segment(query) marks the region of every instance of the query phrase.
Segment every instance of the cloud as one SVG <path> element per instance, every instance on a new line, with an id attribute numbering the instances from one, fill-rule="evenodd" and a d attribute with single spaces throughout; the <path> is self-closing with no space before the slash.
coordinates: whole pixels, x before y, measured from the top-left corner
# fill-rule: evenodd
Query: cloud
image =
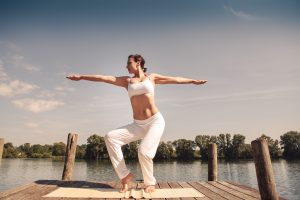
<path id="1" fill-rule="evenodd" d="M 27 63 L 23 63 L 22 65 L 26 70 L 31 71 L 41 71 L 39 70 L 41 69 L 36 66 L 32 64 Z"/>
<path id="2" fill-rule="evenodd" d="M 62 92 L 67 91 L 72 91 L 70 92 L 75 91 L 75 88 L 70 87 L 66 87 L 65 85 L 65 87 L 61 86 L 59 86 L 54 88 L 56 89 L 54 90 Z"/>
<path id="3" fill-rule="evenodd" d="M 4 70 L 4 65 L 2 60 L 0 58 L 0 81 L 4 81 L 8 80 L 8 76 L 6 72 Z"/>
<path id="4" fill-rule="evenodd" d="M 252 15 L 247 13 L 246 13 L 242 11 L 238 11 L 233 9 L 232 7 L 224 5 L 225 6 L 223 6 L 225 10 L 229 12 L 235 16 L 242 19 L 249 20 L 253 20 L 257 18 Z"/>
<path id="5" fill-rule="evenodd" d="M 26 127 L 30 129 L 31 129 L 30 132 L 40 134 L 45 133 L 45 131 L 40 129 L 39 130 L 39 125 L 37 123 L 31 122 L 25 122 L 24 125 Z"/>
<path id="6" fill-rule="evenodd" d="M 0 63 L 2 63 L 2 65 L 7 64 L 9 64 L 15 67 L 20 67 L 28 71 L 40 71 L 40 68 L 33 64 L 28 62 L 22 54 L 22 51 L 20 47 L 14 43 L 9 41 L 0 41 L 0 47 L 1 57 L 2 59 Z"/>
<path id="7" fill-rule="evenodd" d="M 40 71 L 40 69 L 36 66 L 32 64 L 26 62 L 24 58 L 24 56 L 20 55 L 15 55 L 11 57 L 9 62 L 11 62 L 13 64 L 18 67 L 19 66 L 27 70 L 28 71 Z"/>
<path id="8" fill-rule="evenodd" d="M 21 99 L 12 101 L 14 105 L 22 109 L 32 112 L 37 113 L 53 110 L 60 106 L 64 105 L 64 103 L 60 101 L 54 100 L 33 99 L 31 98 L 23 98 L 25 99 Z"/>
<path id="9" fill-rule="evenodd" d="M 35 129 L 31 131 L 34 133 L 41 134 L 42 133 L 46 133 L 42 130 L 38 129 Z"/>
<path id="10" fill-rule="evenodd" d="M 25 126 L 32 129 L 39 127 L 37 126 L 39 125 L 33 122 L 27 122 L 23 124 L 25 125 Z"/>
<path id="11" fill-rule="evenodd" d="M 55 97 L 55 93 L 51 91 L 46 90 L 42 90 L 44 91 L 40 91 L 37 95 L 36 93 L 35 97 L 42 98 L 50 98 Z"/>
<path id="12" fill-rule="evenodd" d="M 39 86 L 31 84 L 17 80 L 13 80 L 15 81 L 11 81 L 8 83 L 0 83 L 0 95 L 3 96 L 14 96 L 20 94 L 26 94 L 30 92 L 35 89 L 39 88 Z"/>

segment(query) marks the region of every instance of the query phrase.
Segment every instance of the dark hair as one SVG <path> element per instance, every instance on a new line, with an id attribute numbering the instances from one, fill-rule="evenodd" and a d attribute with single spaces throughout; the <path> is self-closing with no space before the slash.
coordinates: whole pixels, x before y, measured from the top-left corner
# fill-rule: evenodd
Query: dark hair
<path id="1" fill-rule="evenodd" d="M 134 54 L 132 54 L 128 56 L 128 60 L 130 58 L 134 58 L 135 63 L 136 62 L 140 61 L 141 67 L 143 70 L 143 72 L 146 72 L 147 70 L 148 69 L 144 67 L 145 63 L 145 60 L 144 59 L 141 55 L 137 54 L 132 55 Z"/>

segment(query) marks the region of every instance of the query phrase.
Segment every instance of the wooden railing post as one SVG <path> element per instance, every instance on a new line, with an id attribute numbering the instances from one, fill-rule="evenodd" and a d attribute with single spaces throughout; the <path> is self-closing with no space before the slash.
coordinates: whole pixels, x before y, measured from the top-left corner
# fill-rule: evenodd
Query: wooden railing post
<path id="1" fill-rule="evenodd" d="M 4 138 L 0 138 L 0 161 L 2 158 L 4 145 Z"/>
<path id="2" fill-rule="evenodd" d="M 208 154 L 208 181 L 217 181 L 217 167 L 218 169 L 217 162 L 217 145 L 215 143 L 211 143 L 210 145 L 209 143 Z"/>
<path id="3" fill-rule="evenodd" d="M 68 139 L 67 143 L 65 159 L 64 163 L 64 167 L 62 176 L 62 180 L 71 180 L 74 163 L 75 159 L 76 153 L 77 142 L 78 134 L 74 134 L 70 133 L 68 135 Z"/>
<path id="4" fill-rule="evenodd" d="M 276 188 L 275 179 L 273 173 L 272 165 L 267 141 L 263 138 L 259 138 L 251 142 L 256 171 L 256 174 L 260 193 L 261 197 L 262 200 L 277 200 L 279 199 L 278 194 Z"/>

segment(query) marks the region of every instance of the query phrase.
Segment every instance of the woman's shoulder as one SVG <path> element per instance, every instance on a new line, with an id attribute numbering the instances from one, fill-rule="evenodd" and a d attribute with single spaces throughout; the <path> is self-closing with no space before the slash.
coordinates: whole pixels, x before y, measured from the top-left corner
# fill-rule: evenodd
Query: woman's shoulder
<path id="1" fill-rule="evenodd" d="M 133 77 L 127 76 L 126 77 L 126 82 L 129 83 L 131 82 L 131 78 Z"/>
<path id="2" fill-rule="evenodd" d="M 153 78 L 155 75 L 155 73 L 145 73 L 146 76 Z"/>

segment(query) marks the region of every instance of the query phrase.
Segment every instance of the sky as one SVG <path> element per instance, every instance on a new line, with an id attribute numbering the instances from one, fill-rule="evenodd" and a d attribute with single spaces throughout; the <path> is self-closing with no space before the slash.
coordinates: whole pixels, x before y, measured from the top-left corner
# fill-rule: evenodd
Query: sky
<path id="1" fill-rule="evenodd" d="M 204 85 L 186 84 L 155 85 L 155 104 L 167 122 L 161 141 L 173 141 L 179 139 L 187 139 L 194 140 L 197 135 L 241 134 L 245 136 L 248 143 L 265 133 L 275 139 L 289 131 L 300 131 L 300 77 L 300 2 L 296 0 L 227 0 L 223 1 L 211 0 L 106 0 L 25 0 L 0 0 L 0 137 L 18 146 L 27 142 L 33 144 L 51 144 L 62 141 L 66 143 L 68 133 L 79 133 L 78 143 L 83 145 L 92 134 L 103 136 L 109 131 L 126 124 L 133 122 L 133 114 L 126 89 L 106 83 L 83 80 L 75 81 L 64 78 L 70 74 L 95 74 L 121 76 L 130 75 L 126 68 L 127 57 L 131 54 L 141 54 L 146 62 L 147 72 L 193 79 L 208 80 Z"/>

